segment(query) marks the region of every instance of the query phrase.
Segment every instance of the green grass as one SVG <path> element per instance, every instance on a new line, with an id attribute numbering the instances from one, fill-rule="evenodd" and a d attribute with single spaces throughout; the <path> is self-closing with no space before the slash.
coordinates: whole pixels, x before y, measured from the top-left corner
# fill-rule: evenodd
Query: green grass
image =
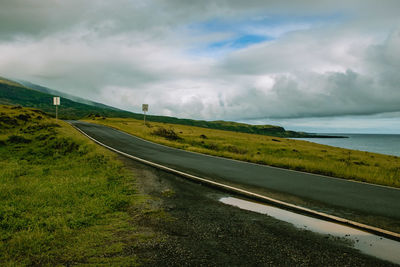
<path id="1" fill-rule="evenodd" d="M 144 126 L 143 121 L 131 119 L 111 118 L 86 120 L 113 127 L 151 141 L 173 147 L 201 153 L 279 167 L 313 173 L 396 187 L 400 187 L 400 157 L 338 148 L 303 141 L 261 135 L 249 134 L 179 125 L 153 122 Z"/>
<path id="2" fill-rule="evenodd" d="M 81 135 L 66 122 L 52 120 L 40 111 L 6 106 L 0 106 L 0 266 L 31 265 L 60 265 L 79 264 L 133 266 L 138 265 L 138 259 L 132 252 L 132 242 L 139 242 L 142 234 L 133 217 L 144 211 L 140 209 L 146 197 L 135 192 L 135 180 L 132 173 L 110 152 L 94 144 Z"/>

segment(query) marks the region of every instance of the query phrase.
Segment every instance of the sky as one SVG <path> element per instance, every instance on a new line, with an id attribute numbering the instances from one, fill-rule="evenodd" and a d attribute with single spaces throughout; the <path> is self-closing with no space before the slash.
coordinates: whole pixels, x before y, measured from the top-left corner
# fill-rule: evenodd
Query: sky
<path id="1" fill-rule="evenodd" d="M 142 103 L 148 103 L 150 114 L 209 120 L 229 120 L 260 124 L 273 123 L 289 129 L 318 132 L 345 132 L 400 133 L 400 0 L 338 0 L 334 1 L 318 0 L 299 1 L 241 0 L 196 1 L 184 0 L 84 0 L 0 0 L 0 76 L 25 80 L 67 93 L 139 113 Z"/>

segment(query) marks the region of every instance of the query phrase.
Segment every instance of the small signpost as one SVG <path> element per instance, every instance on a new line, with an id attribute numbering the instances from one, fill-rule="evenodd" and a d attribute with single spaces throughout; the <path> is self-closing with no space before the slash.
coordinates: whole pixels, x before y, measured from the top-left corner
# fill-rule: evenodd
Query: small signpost
<path id="1" fill-rule="evenodd" d="M 146 123 L 146 113 L 148 110 L 148 106 L 150 105 L 146 104 L 142 104 L 142 110 L 144 114 L 144 126 Z"/>
<path id="2" fill-rule="evenodd" d="M 58 119 L 58 107 L 60 104 L 60 97 L 53 97 L 53 105 L 55 105 L 56 109 L 56 119 Z"/>

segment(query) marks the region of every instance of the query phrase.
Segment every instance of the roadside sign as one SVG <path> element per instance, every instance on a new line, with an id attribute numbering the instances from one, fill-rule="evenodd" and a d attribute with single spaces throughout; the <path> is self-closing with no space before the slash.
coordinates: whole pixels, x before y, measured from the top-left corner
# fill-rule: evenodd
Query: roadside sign
<path id="1" fill-rule="evenodd" d="M 56 109 L 56 119 L 58 119 L 58 107 L 60 104 L 60 97 L 53 97 L 53 105 L 55 105 Z"/>
<path id="2" fill-rule="evenodd" d="M 53 97 L 53 105 L 57 105 L 55 106 L 60 105 L 60 97 Z"/>

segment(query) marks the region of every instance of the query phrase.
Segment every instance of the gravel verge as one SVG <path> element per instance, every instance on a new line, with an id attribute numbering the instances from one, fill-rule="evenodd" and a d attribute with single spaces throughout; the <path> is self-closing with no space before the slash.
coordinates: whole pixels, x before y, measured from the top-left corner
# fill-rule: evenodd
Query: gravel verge
<path id="1" fill-rule="evenodd" d="M 149 233 L 142 235 L 140 242 L 136 242 L 127 253 L 135 254 L 141 258 L 141 263 L 145 266 L 314 266 L 395 266 L 395 265 L 360 253 L 342 239 L 298 229 L 288 223 L 280 221 L 268 216 L 232 207 L 218 202 L 218 198 L 229 195 L 208 187 L 188 181 L 182 178 L 153 168 L 120 156 L 126 166 L 136 173 L 138 187 L 141 193 L 151 196 L 141 208 L 146 210 L 138 213 L 133 210 L 132 215 L 134 220 Z"/>

